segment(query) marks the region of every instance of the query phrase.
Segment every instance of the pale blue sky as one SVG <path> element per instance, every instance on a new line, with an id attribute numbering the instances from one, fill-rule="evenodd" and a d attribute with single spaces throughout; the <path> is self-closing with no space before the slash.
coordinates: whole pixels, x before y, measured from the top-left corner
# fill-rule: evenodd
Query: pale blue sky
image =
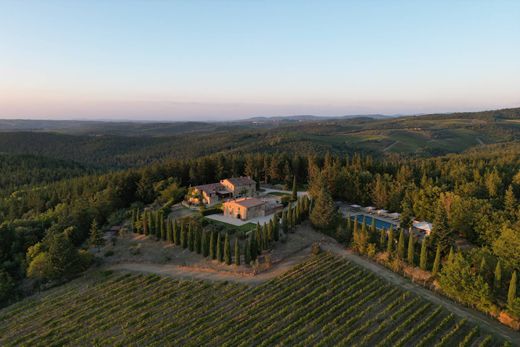
<path id="1" fill-rule="evenodd" d="M 255 1 L 251 0 L 221 1 L 138 1 L 120 0 L 58 1 L 0 0 L 0 118 L 18 118 L 191 119 L 227 119 L 253 116 L 302 114 L 335 115 L 367 113 L 416 113 L 487 109 L 520 106 L 520 1 Z"/>

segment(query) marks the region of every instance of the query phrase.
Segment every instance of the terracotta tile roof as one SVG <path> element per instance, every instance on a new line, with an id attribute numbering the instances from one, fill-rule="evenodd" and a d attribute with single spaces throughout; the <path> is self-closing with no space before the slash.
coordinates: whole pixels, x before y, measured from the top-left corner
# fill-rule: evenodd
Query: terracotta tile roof
<path id="1" fill-rule="evenodd" d="M 243 177 L 234 177 L 226 179 L 228 181 L 232 184 L 236 186 L 245 185 L 252 185 L 256 184 L 256 182 L 250 178 L 245 176 L 241 176 Z"/>
<path id="2" fill-rule="evenodd" d="M 244 199 L 233 200 L 229 202 L 234 203 L 235 203 L 243 207 L 249 208 L 251 207 L 260 206 L 266 204 L 266 202 L 262 200 L 255 198 L 242 198 Z"/>
<path id="3" fill-rule="evenodd" d="M 210 183 L 212 184 L 208 184 L 196 186 L 193 188 L 196 188 L 198 190 L 203 191 L 209 194 L 210 193 L 214 193 L 218 191 L 225 190 L 225 187 L 220 183 Z"/>

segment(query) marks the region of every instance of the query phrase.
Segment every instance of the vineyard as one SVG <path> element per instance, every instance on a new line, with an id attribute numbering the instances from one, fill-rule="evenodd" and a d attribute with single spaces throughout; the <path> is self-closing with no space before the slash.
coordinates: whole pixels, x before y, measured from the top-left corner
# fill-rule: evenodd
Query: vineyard
<path id="1" fill-rule="evenodd" d="M 235 346 L 271 346 L 276 345 L 309 346 L 351 345 L 356 346 L 502 346 L 508 343 L 442 308 L 388 283 L 352 264 L 327 253 L 322 253 L 297 266 L 282 276 L 258 286 L 251 287 L 234 283 L 179 280 L 155 275 L 141 275 L 117 273 L 101 273 L 95 278 L 77 280 L 37 297 L 30 298 L 0 311 L 0 346 L 110 345 Z"/>

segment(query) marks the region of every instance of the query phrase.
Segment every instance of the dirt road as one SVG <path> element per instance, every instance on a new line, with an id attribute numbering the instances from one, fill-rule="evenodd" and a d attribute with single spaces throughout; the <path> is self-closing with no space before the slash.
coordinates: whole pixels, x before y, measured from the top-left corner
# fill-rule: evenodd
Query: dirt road
<path id="1" fill-rule="evenodd" d="M 465 307 L 454 302 L 417 284 L 413 283 L 407 279 L 378 264 L 347 250 L 333 239 L 317 233 L 310 228 L 303 227 L 297 232 L 305 234 L 310 238 L 319 238 L 322 249 L 331 252 L 352 262 L 372 272 L 399 287 L 411 291 L 428 300 L 444 307 L 459 316 L 475 322 L 489 331 L 510 340 L 516 346 L 520 346 L 520 333 L 514 331 L 501 324 L 494 319 L 476 311 Z M 290 269 L 295 265 L 305 260 L 310 254 L 310 246 L 287 257 L 267 271 L 254 276 L 246 274 L 242 275 L 235 272 L 225 272 L 169 264 L 133 263 L 129 262 L 111 265 L 109 269 L 136 272 L 152 273 L 177 278 L 217 281 L 231 281 L 251 285 L 258 285 L 282 274 Z"/>
<path id="2" fill-rule="evenodd" d="M 440 295 L 412 282 L 400 275 L 395 273 L 379 264 L 371 261 L 356 254 L 350 252 L 334 241 L 327 240 L 321 243 L 323 249 L 336 254 L 372 272 L 397 286 L 413 292 L 426 299 L 434 303 L 442 306 L 459 316 L 474 322 L 490 331 L 511 341 L 514 346 L 520 346 L 520 333 L 514 331 L 498 322 L 494 319 L 476 311 L 465 307 L 454 302 L 445 297 Z"/>

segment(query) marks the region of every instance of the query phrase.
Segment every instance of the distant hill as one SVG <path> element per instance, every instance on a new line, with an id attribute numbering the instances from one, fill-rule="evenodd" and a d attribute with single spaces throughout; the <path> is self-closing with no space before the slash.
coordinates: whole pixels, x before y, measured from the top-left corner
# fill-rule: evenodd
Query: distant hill
<path id="1" fill-rule="evenodd" d="M 491 111 L 397 117 L 376 115 L 327 118 L 308 115 L 284 117 L 256 117 L 244 122 L 188 122 L 166 123 L 55 121 L 0 120 L 0 153 L 9 154 L 29 154 L 74 161 L 95 168 L 119 168 L 144 165 L 168 158 L 189 158 L 216 153 L 226 153 L 283 152 L 303 154 L 322 154 L 328 152 L 339 154 L 351 154 L 355 152 L 370 153 L 375 156 L 399 155 L 425 157 L 461 152 L 471 148 L 491 144 L 520 141 L 520 108 Z"/>
<path id="2" fill-rule="evenodd" d="M 269 123 L 292 122 L 308 122 L 329 120 L 338 119 L 355 119 L 359 118 L 374 119 L 382 119 L 396 117 L 399 115 L 391 115 L 369 114 L 367 115 L 355 115 L 333 116 L 326 116 L 304 115 L 282 116 L 269 116 L 253 117 L 236 121 L 240 123 Z"/>

